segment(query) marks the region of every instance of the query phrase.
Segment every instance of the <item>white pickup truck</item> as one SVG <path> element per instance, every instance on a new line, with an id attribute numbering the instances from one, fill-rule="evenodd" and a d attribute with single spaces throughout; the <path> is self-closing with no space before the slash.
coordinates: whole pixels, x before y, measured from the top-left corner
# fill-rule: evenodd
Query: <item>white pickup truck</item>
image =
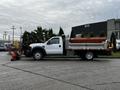
<path id="1" fill-rule="evenodd" d="M 99 55 L 109 55 L 111 54 L 111 50 L 108 45 L 109 44 L 107 40 L 104 38 L 74 38 L 66 39 L 64 36 L 64 38 L 60 36 L 56 36 L 49 39 L 49 40 L 44 43 L 35 43 L 28 45 L 30 46 L 30 50 L 31 54 L 35 60 L 39 60 L 43 58 L 48 55 L 66 55 L 67 51 L 71 51 L 74 52 L 75 55 L 79 55 L 82 59 L 93 60 L 93 58 Z"/>

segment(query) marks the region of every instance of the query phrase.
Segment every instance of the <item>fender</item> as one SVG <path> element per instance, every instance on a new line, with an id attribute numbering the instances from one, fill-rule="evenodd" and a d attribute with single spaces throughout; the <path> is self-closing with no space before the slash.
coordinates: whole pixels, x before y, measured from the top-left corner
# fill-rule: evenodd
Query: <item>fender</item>
<path id="1" fill-rule="evenodd" d="M 37 46 L 33 48 L 32 47 L 31 53 L 32 51 L 32 55 L 35 50 L 40 50 L 45 56 L 46 54 L 46 52 L 44 48 L 45 47 Z"/>

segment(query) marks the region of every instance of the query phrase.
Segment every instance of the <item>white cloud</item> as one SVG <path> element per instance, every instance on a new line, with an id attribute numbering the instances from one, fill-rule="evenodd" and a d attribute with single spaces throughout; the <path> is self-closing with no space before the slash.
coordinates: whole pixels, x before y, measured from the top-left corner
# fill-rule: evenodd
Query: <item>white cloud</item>
<path id="1" fill-rule="evenodd" d="M 48 0 L 1 0 L 0 5 L 0 33 L 1 33 L 0 37 L 2 37 L 3 32 L 6 31 L 11 31 L 11 27 L 13 25 L 15 25 L 17 29 L 16 30 L 16 35 L 19 35 L 20 30 L 19 29 L 20 26 L 22 26 L 24 30 L 26 30 L 30 31 L 35 29 L 38 25 L 42 26 L 46 28 L 53 28 L 54 30 L 54 32 L 58 32 L 60 26 L 62 26 L 65 31 L 65 33 L 70 33 L 71 27 L 75 25 L 77 25 L 94 22 L 106 20 L 112 18 L 116 18 L 120 17 L 120 10 L 119 12 L 120 7 L 119 2 L 120 4 L 120 0 L 52 0 L 54 1 Z M 11 34 L 13 32 L 9 33 Z"/>

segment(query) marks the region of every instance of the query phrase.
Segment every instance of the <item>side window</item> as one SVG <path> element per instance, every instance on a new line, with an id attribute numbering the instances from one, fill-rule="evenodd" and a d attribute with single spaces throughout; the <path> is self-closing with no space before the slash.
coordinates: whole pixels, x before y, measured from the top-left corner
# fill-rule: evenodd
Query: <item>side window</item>
<path id="1" fill-rule="evenodd" d="M 48 42 L 47 44 L 59 44 L 59 38 L 54 38 L 49 41 Z"/>

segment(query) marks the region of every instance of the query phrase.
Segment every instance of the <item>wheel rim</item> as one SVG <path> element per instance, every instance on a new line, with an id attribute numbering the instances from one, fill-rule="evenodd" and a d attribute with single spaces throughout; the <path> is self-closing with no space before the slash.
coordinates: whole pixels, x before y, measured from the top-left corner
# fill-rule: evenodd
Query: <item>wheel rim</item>
<path id="1" fill-rule="evenodd" d="M 86 59 L 90 60 L 93 59 L 93 53 L 91 52 L 87 52 L 86 55 Z"/>
<path id="2" fill-rule="evenodd" d="M 42 57 L 41 53 L 35 53 L 35 59 L 37 60 L 41 59 L 41 55 Z"/>

